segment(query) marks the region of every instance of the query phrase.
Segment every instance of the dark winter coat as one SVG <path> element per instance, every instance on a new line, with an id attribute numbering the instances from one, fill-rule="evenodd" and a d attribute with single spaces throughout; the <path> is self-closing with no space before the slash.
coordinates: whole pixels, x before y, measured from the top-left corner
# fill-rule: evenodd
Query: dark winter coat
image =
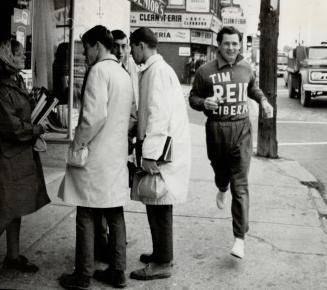
<path id="1" fill-rule="evenodd" d="M 21 77 L 16 80 L 9 79 L 0 79 L 0 221 L 2 222 L 34 212 L 45 205 L 50 202 L 46 189 L 40 158 L 37 152 L 33 151 L 33 146 L 36 139 L 40 132 L 40 127 L 31 125 L 31 119 L 32 103 Z"/>

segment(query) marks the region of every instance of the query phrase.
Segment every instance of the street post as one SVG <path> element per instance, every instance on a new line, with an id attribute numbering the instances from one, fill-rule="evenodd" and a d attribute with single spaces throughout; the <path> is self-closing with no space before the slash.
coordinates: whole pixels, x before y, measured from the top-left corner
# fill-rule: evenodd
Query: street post
<path id="1" fill-rule="evenodd" d="M 273 106 L 274 110 L 273 118 L 265 119 L 260 106 L 258 124 L 257 153 L 258 156 L 272 158 L 278 158 L 278 145 L 276 137 L 276 127 L 277 107 L 276 103 L 277 91 L 277 57 L 278 45 L 279 23 L 279 0 L 261 0 L 260 15 L 260 76 L 259 81 L 260 87 L 263 91 L 269 102 Z"/>

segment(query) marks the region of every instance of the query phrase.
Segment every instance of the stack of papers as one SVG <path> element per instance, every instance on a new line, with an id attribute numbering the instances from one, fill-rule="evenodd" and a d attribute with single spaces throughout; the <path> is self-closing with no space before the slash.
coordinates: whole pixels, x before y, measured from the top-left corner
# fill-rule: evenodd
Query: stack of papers
<path id="1" fill-rule="evenodd" d="M 34 94 L 34 98 L 36 99 L 37 103 L 32 113 L 31 118 L 31 123 L 35 125 L 42 124 L 48 116 L 52 110 L 57 104 L 59 100 L 51 95 L 48 90 L 43 87 L 41 88 L 37 88 L 33 89 L 32 93 Z"/>

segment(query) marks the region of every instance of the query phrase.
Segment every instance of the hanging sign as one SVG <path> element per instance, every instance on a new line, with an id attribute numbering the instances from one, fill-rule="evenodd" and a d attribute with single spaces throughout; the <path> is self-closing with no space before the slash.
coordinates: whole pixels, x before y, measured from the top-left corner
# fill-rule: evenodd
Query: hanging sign
<path id="1" fill-rule="evenodd" d="M 155 15 L 151 13 L 141 12 L 130 12 L 130 24 L 133 28 L 134 26 L 141 27 L 143 26 L 148 27 L 177 28 L 183 28 L 206 29 L 211 30 L 217 33 L 221 24 L 220 20 L 216 17 L 210 14 L 190 13 L 166 13 L 162 16 Z"/>
<path id="2" fill-rule="evenodd" d="M 243 12 L 242 8 L 234 6 L 235 7 L 228 7 L 222 8 L 221 13 L 223 26 L 233 26 L 243 33 L 246 31 L 246 19 Z"/>
<path id="3" fill-rule="evenodd" d="M 164 15 L 164 11 L 167 4 L 162 0 L 128 0 L 133 3 L 143 8 L 152 13 L 162 16 Z"/>
<path id="4" fill-rule="evenodd" d="M 210 6 L 210 1 L 208 0 L 187 0 L 186 5 L 186 11 L 191 12 L 209 12 Z"/>
<path id="5" fill-rule="evenodd" d="M 208 31 L 198 30 L 192 30 L 191 33 L 191 43 L 196 43 L 200 44 L 211 45 L 212 43 L 212 32 Z"/>
<path id="6" fill-rule="evenodd" d="M 187 43 L 191 42 L 190 41 L 190 30 L 188 29 L 184 29 L 164 28 L 155 28 L 151 27 L 151 29 L 155 34 L 157 38 L 159 43 L 162 42 Z M 131 27 L 130 31 L 132 32 L 139 28 L 140 27 Z"/>
<path id="7" fill-rule="evenodd" d="M 152 28 L 152 29 L 157 37 L 159 42 L 170 42 L 185 43 L 189 43 L 190 41 L 190 30 L 188 29 L 180 29 L 160 28 Z"/>
<path id="8" fill-rule="evenodd" d="M 177 55 L 182 56 L 191 56 L 191 48 L 189 47 L 179 47 L 179 54 Z"/>

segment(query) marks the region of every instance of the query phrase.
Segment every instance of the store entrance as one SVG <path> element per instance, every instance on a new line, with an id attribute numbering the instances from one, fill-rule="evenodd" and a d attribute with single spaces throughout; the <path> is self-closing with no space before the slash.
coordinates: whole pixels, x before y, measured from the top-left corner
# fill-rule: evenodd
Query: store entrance
<path id="1" fill-rule="evenodd" d="M 196 71 L 199 67 L 207 62 L 207 54 L 208 46 L 206 45 L 196 44 L 192 44 L 191 47 L 191 53 L 193 57 L 195 64 L 195 69 Z"/>

